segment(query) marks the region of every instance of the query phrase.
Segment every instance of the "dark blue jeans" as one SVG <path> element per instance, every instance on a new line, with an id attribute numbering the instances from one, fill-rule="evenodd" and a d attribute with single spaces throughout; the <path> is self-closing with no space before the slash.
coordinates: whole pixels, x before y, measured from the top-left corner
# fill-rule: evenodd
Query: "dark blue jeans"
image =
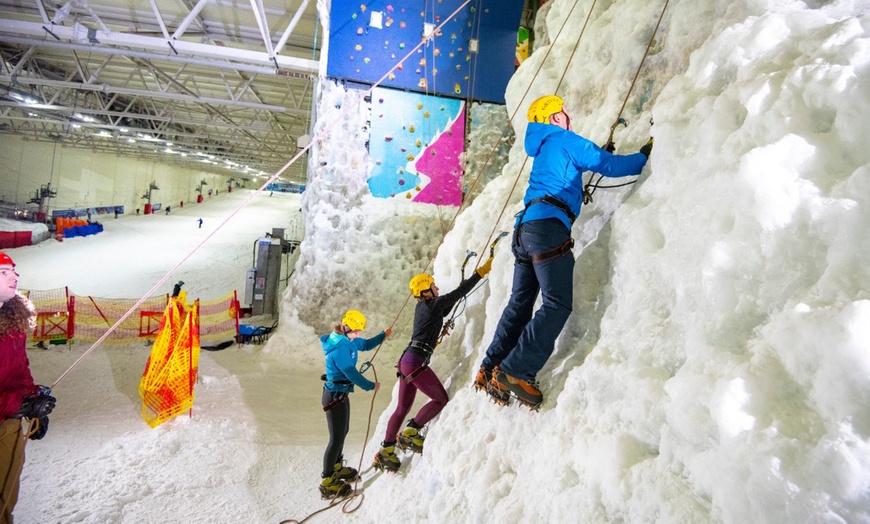
<path id="1" fill-rule="evenodd" d="M 533 379 L 553 352 L 555 341 L 572 311 L 574 258 L 571 252 L 540 262 L 532 263 L 532 256 L 550 251 L 570 240 L 570 232 L 558 219 L 545 219 L 522 223 L 514 236 L 512 248 L 515 258 L 514 272 L 511 297 L 498 323 L 493 340 L 488 349 L 482 364 L 491 370 L 496 365 L 507 374 L 525 380 Z M 540 290 L 543 304 L 533 315 L 533 309 Z"/>

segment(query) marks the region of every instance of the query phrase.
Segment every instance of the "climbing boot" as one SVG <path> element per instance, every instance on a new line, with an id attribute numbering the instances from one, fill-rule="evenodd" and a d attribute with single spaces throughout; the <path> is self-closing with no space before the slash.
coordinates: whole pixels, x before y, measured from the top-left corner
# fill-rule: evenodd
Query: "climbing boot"
<path id="1" fill-rule="evenodd" d="M 386 446 L 385 444 L 375 457 L 373 467 L 381 471 L 396 472 L 402 464 L 395 453 L 395 445 Z"/>
<path id="2" fill-rule="evenodd" d="M 408 426 L 402 433 L 398 435 L 396 446 L 405 451 L 409 450 L 413 452 L 422 454 L 425 437 L 419 432 L 419 429 Z"/>
<path id="3" fill-rule="evenodd" d="M 481 365 L 473 385 L 474 389 L 481 391 L 487 391 L 488 384 L 492 378 L 492 371 Z"/>
<path id="4" fill-rule="evenodd" d="M 498 373 L 494 374 L 493 381 L 500 388 L 509 392 L 520 402 L 526 406 L 534 410 L 538 410 L 543 400 L 543 396 L 535 379 L 525 380 L 514 377 L 502 371 L 498 371 Z"/>
<path id="5" fill-rule="evenodd" d="M 323 499 L 329 499 L 342 498 L 350 494 L 352 490 L 351 486 L 344 481 L 338 478 L 336 478 L 334 474 L 323 479 L 319 487 L 320 492 Z"/>
<path id="6" fill-rule="evenodd" d="M 492 372 L 491 378 L 487 384 L 486 390 L 491 399 L 494 402 L 500 405 L 508 405 L 510 401 L 510 393 L 508 389 L 499 382 L 498 382 L 497 377 L 500 372 L 497 365 Z"/>
<path id="7" fill-rule="evenodd" d="M 358 470 L 344 465 L 344 461 L 341 461 L 335 464 L 334 469 L 333 477 L 349 482 L 356 481 L 359 477 Z"/>

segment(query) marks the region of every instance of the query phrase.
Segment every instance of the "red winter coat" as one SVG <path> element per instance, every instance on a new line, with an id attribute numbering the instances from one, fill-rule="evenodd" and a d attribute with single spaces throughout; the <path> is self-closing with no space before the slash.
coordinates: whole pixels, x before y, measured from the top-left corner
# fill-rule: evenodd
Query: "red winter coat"
<path id="1" fill-rule="evenodd" d="M 18 329 L 11 329 L 4 333 L 0 334 L 0 411 L 4 419 L 13 417 L 21 407 L 23 399 L 35 391 L 34 381 L 29 368 L 29 362 L 26 351 L 26 334 Z"/>

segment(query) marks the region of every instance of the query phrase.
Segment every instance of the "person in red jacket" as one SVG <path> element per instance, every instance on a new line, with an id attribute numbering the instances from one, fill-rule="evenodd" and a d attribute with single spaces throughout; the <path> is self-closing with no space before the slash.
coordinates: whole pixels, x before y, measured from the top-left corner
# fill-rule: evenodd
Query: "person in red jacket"
<path id="1" fill-rule="evenodd" d="M 4 419 L 0 428 L 0 523 L 9 524 L 13 522 L 12 513 L 18 497 L 20 475 L 24 465 L 24 449 L 27 438 L 39 439 L 44 436 L 48 426 L 48 414 L 54 409 L 55 401 L 47 388 L 35 385 L 30 371 L 26 348 L 27 333 L 34 327 L 35 311 L 29 300 L 17 291 L 18 276 L 13 259 L 0 251 L 0 410 Z"/>

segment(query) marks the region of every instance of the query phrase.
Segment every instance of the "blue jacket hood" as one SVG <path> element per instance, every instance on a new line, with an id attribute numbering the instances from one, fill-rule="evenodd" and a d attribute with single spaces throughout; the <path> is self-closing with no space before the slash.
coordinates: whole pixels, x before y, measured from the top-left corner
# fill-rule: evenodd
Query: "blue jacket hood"
<path id="1" fill-rule="evenodd" d="M 532 122 L 528 124 L 524 142 L 524 146 L 526 154 L 531 157 L 536 157 L 540 152 L 541 147 L 548 137 L 556 133 L 566 131 L 555 125 Z"/>
<path id="2" fill-rule="evenodd" d="M 333 351 L 342 339 L 350 341 L 346 336 L 335 332 L 334 332 L 324 335 L 320 339 L 324 355 L 327 355 Z"/>

